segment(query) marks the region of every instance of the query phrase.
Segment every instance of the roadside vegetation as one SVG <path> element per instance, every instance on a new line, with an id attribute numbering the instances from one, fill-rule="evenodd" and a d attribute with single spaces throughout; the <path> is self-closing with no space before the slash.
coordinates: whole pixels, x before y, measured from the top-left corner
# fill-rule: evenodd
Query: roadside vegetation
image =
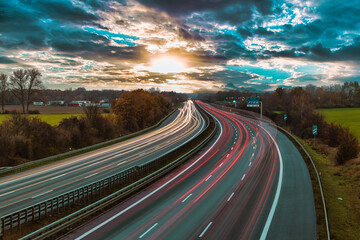
<path id="1" fill-rule="evenodd" d="M 113 105 L 113 109 L 114 114 L 102 114 L 100 108 L 94 105 L 88 106 L 83 108 L 85 114 L 67 116 L 61 115 L 62 119 L 55 119 L 54 116 L 42 115 L 13 114 L 9 115 L 5 115 L 6 119 L 0 124 L 0 166 L 13 166 L 30 161 L 77 149 L 119 137 L 142 129 L 151 126 L 168 114 L 181 99 L 180 94 L 176 99 L 164 97 L 162 93 L 155 91 L 150 92 L 142 90 L 137 90 L 130 92 L 125 92 Z"/>

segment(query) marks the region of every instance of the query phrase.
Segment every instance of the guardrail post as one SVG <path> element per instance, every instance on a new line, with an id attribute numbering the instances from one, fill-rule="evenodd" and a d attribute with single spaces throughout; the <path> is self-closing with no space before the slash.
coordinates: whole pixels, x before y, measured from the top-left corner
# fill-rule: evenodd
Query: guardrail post
<path id="1" fill-rule="evenodd" d="M 2 237 L 5 229 L 4 223 L 5 225 L 4 221 L 5 223 L 5 219 L 3 218 L 1 218 L 0 223 L 0 237 Z"/>
<path id="2" fill-rule="evenodd" d="M 20 212 L 19 211 L 17 215 L 19 216 L 17 216 L 18 220 L 17 218 L 18 222 L 18 230 L 22 229 L 20 228 L 21 222 L 20 216 Z"/>

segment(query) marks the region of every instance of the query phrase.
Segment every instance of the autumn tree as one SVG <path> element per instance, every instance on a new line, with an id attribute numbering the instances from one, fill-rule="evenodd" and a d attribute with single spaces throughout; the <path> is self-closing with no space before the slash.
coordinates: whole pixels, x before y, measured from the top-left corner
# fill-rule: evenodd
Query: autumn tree
<path id="1" fill-rule="evenodd" d="M 6 75 L 2 73 L 1 75 L 0 73 L 0 95 L 1 99 L 2 113 L 4 113 L 5 96 L 6 92 L 8 89 L 8 79 L 7 75 Z"/>
<path id="2" fill-rule="evenodd" d="M 41 74 L 38 69 L 33 69 L 27 70 L 23 69 L 19 69 L 19 70 L 14 71 L 12 76 L 10 78 L 9 86 L 12 90 L 13 95 L 19 100 L 22 106 L 23 112 L 23 113 L 28 112 L 29 106 L 32 100 L 32 96 L 34 92 L 35 89 L 39 89 L 43 88 L 43 85 L 41 79 L 40 81 Z"/>

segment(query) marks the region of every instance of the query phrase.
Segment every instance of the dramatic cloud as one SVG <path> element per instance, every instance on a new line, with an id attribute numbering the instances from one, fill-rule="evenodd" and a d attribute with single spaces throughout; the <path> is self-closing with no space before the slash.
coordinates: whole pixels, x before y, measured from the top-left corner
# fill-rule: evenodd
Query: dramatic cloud
<path id="1" fill-rule="evenodd" d="M 360 80 L 360 0 L 347 1 L 333 0 L 318 1 L 314 0 L 206 0 L 199 1 L 189 0 L 118 0 L 114 1 L 98 0 L 16 0 L 18 1 L 0 1 L 0 72 L 10 74 L 14 69 L 36 67 L 43 71 L 43 80 L 48 87 L 62 88 L 71 87 L 132 89 L 141 87 L 145 88 L 158 87 L 163 90 L 170 90 L 191 92 L 206 89 L 213 91 L 224 89 L 253 89 L 259 91 L 273 90 L 278 86 L 304 86 L 309 83 L 320 86 Z M 168 66 L 159 70 L 158 62 Z"/>

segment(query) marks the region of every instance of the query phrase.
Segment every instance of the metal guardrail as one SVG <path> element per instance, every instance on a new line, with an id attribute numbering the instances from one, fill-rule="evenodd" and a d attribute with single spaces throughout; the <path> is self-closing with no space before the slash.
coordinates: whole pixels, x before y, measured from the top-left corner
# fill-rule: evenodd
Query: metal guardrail
<path id="1" fill-rule="evenodd" d="M 147 128 L 136 132 L 113 139 L 89 146 L 82 148 L 63 153 L 44 158 L 36 160 L 22 164 L 12 167 L 6 167 L 0 168 L 0 177 L 13 173 L 24 171 L 32 168 L 40 166 L 57 161 L 59 159 L 65 159 L 65 158 L 77 156 L 81 154 L 114 144 L 118 143 L 145 133 L 158 127 L 170 116 L 178 109 L 176 107 L 175 109 L 153 126 Z"/>
<path id="2" fill-rule="evenodd" d="M 158 178 L 169 171 L 164 171 L 164 170 L 173 168 L 187 159 L 197 152 L 202 146 L 208 142 L 215 133 L 216 129 L 214 129 L 208 137 L 195 147 L 179 158 L 175 161 L 163 167 L 169 160 L 174 151 L 164 155 L 152 161 L 139 166 L 135 166 L 106 178 L 87 185 L 50 199 L 44 201 L 35 205 L 23 209 L 3 217 L 0 220 L 0 235 L 6 231 L 17 229 L 20 229 L 21 225 L 29 223 L 54 214 L 69 208 L 73 205 L 83 205 L 88 204 L 90 200 L 100 196 L 107 191 L 121 187 L 132 182 L 134 183 L 117 192 L 119 196 L 123 197 L 137 190 L 139 186 L 143 186 L 146 182 L 147 185 L 154 176 Z M 202 133 L 201 133 L 195 138 L 180 147 L 181 148 L 185 149 L 194 145 L 198 139 L 202 139 L 208 132 L 211 122 L 210 117 L 200 109 L 204 116 L 205 114 L 206 124 L 207 124 Z M 100 208 L 97 204 L 103 200 L 99 200 L 99 201 L 86 207 L 86 209 L 91 206 L 98 206 L 97 210 Z M 117 193 L 114 193 L 104 199 L 114 199 L 110 197 Z M 33 239 L 32 237 L 24 239 Z M 178 147 L 176 151 L 180 151 Z M 68 216 L 74 216 L 72 214 Z M 149 176 L 148 174 L 152 172 Z M 142 178 L 147 175 L 147 177 Z"/>

